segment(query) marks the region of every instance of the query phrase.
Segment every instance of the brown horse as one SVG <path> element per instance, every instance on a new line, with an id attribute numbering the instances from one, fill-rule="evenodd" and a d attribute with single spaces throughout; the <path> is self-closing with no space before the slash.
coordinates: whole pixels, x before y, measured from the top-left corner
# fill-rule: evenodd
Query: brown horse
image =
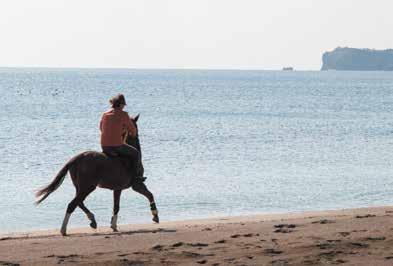
<path id="1" fill-rule="evenodd" d="M 129 172 L 124 162 L 124 158 L 118 157 L 115 155 L 109 156 L 103 153 L 94 151 L 86 151 L 75 156 L 68 161 L 58 173 L 50 184 L 39 190 L 36 194 L 37 200 L 36 204 L 40 203 L 44 200 L 61 185 L 68 171 L 69 171 L 73 183 L 76 189 L 76 194 L 73 200 L 69 203 L 62 225 L 60 232 L 64 237 L 66 234 L 67 226 L 70 216 L 77 206 L 81 208 L 91 222 L 90 225 L 93 229 L 98 227 L 93 213 L 89 211 L 83 202 L 89 194 L 95 190 L 97 186 L 103 188 L 113 190 L 114 201 L 113 214 L 111 221 L 111 227 L 113 231 L 117 231 L 117 215 L 119 211 L 119 206 L 121 191 L 130 187 L 135 191 L 143 195 L 149 200 L 154 222 L 159 223 L 158 212 L 154 200 L 153 194 L 149 191 L 144 183 L 135 179 Z M 141 151 L 138 134 L 133 138 L 127 135 L 126 142 L 130 145 Z M 137 129 L 138 114 L 132 121 Z"/>

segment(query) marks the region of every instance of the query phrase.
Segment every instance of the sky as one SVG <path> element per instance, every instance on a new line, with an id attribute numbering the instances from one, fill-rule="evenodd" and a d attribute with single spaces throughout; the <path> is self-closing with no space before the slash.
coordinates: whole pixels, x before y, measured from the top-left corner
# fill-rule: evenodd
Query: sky
<path id="1" fill-rule="evenodd" d="M 280 69 L 285 66 L 291 66 L 300 70 L 319 70 L 322 63 L 321 59 L 324 51 L 330 51 L 338 46 L 348 47 L 382 49 L 393 48 L 393 17 L 390 13 L 393 9 L 393 1 L 388 0 L 194 0 L 6 0 L 0 0 L 0 67 L 82 67 L 105 68 L 173 68 L 220 69 Z"/>

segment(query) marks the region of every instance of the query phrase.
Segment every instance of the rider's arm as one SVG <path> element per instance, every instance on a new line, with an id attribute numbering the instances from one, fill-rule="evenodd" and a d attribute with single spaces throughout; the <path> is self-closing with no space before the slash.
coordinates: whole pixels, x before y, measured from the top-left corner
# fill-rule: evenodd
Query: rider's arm
<path id="1" fill-rule="evenodd" d="M 125 120 L 124 122 L 127 129 L 128 133 L 131 137 L 135 137 L 137 133 L 136 127 L 135 126 L 131 121 L 129 116 L 128 113 L 125 113 L 125 117 L 124 115 Z"/>
<path id="2" fill-rule="evenodd" d="M 101 132 L 102 132 L 103 120 L 104 115 L 102 115 L 100 122 L 100 123 L 99 127 Z"/>

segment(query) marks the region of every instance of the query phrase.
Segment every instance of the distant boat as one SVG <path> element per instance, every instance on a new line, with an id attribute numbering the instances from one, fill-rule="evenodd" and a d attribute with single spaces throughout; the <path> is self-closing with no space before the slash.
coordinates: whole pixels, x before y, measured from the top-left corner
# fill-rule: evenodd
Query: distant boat
<path id="1" fill-rule="evenodd" d="M 283 69 L 281 70 L 286 71 L 292 71 L 295 69 L 292 67 L 283 67 Z"/>

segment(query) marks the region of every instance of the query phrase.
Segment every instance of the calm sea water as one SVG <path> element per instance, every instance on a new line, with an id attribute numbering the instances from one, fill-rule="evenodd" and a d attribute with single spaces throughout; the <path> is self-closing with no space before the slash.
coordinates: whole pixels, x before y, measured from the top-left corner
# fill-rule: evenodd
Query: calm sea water
<path id="1" fill-rule="evenodd" d="M 49 182 L 68 159 L 79 152 L 100 149 L 98 125 L 101 113 L 107 109 L 109 97 L 119 92 L 124 93 L 128 102 L 127 111 L 132 114 L 140 113 L 139 128 L 148 186 L 155 196 L 162 220 L 172 220 L 246 214 L 344 208 L 393 204 L 393 74 L 389 72 L 302 72 L 163 70 L 0 69 L 0 232 L 7 232 L 60 227 L 67 205 L 74 195 L 74 188 L 68 176 L 60 188 L 38 207 L 34 206 L 34 191 Z M 119 223 L 149 223 L 151 218 L 147 200 L 130 189 L 122 194 Z M 100 226 L 109 226 L 112 209 L 112 191 L 98 189 L 86 199 L 86 204 L 95 214 Z M 88 226 L 88 222 L 81 210 L 77 209 L 71 219 L 70 227 Z"/>

